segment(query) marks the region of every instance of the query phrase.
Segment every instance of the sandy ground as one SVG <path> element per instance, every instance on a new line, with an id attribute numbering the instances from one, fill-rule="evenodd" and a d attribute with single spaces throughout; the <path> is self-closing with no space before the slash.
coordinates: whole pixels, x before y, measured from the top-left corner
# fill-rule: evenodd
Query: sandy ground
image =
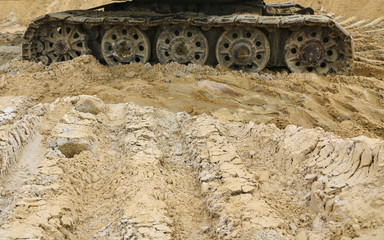
<path id="1" fill-rule="evenodd" d="M 355 0 L 345 0 L 341 1 L 331 0 L 296 0 L 295 2 L 302 4 L 304 6 L 308 6 L 314 8 L 318 12 L 323 11 L 331 13 L 334 13 L 338 15 L 345 15 L 351 17 L 356 17 L 360 19 L 364 19 L 375 18 L 383 17 L 384 7 L 382 1 L 378 0 L 367 1 L 367 2 Z M 283 0 L 264 0 L 268 3 L 277 2 L 288 2 Z"/>
<path id="2" fill-rule="evenodd" d="M 0 13 L 0 72 L 0 239 L 240 239 L 281 239 L 314 240 L 381 239 L 384 234 L 384 23 L 380 1 L 372 1 L 370 11 L 355 0 L 339 2 L 323 0 L 306 3 L 323 13 L 331 15 L 354 36 L 356 48 L 354 70 L 347 75 L 321 76 L 306 74 L 290 74 L 285 70 L 266 70 L 256 75 L 199 65 L 147 65 L 103 66 L 90 56 L 83 56 L 72 61 L 45 66 L 20 60 L 20 38 L 29 19 L 45 12 L 72 8 L 86 8 L 98 4 L 88 1 L 33 1 L 31 13 L 22 1 L 3 1 Z"/>
<path id="3" fill-rule="evenodd" d="M 71 0 L 67 1 L 53 0 L 35 0 L 31 1 L 27 0 L 1 0 L 0 16 L 0 20 L 2 20 L 13 15 L 14 15 L 18 18 L 17 22 L 21 25 L 26 25 L 33 19 L 39 16 L 49 12 L 54 12 L 75 9 L 86 9 L 105 4 L 112 3 L 108 0 Z"/>

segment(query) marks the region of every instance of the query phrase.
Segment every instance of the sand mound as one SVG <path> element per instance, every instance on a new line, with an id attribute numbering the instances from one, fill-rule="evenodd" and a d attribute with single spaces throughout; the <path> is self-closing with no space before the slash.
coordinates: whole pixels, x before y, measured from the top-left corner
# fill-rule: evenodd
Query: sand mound
<path id="1" fill-rule="evenodd" d="M 105 104 L 99 99 L 88 96 L 61 98 L 50 104 L 41 104 L 31 108 L 23 119 L 35 124 L 34 133 L 26 132 L 24 148 L 32 144 L 39 147 L 30 150 L 27 154 L 39 156 L 37 168 L 26 170 L 24 174 L 29 176 L 28 180 L 19 180 L 10 185 L 3 184 L 0 200 L 6 210 L 1 213 L 0 234 L 8 239 L 29 238 L 58 239 L 121 239 L 249 239 L 291 239 L 298 236 L 302 239 L 337 239 L 344 237 L 370 236 L 375 228 L 383 225 L 383 196 L 384 144 L 382 140 L 363 137 L 351 139 L 343 139 L 319 129 L 304 129 L 292 125 L 281 131 L 273 125 L 242 124 L 218 121 L 208 116 L 192 117 L 185 113 L 173 113 L 163 109 L 139 106 L 131 103 Z M 17 161 L 9 164 L 9 174 L 0 180 L 6 182 L 14 178 L 14 174 L 27 160 L 21 155 Z M 10 108 L 17 99 L 1 99 L 5 108 Z M 15 134 L 2 135 L 2 142 L 17 139 Z M 24 126 L 16 117 L 8 120 L 15 126 Z M 29 107 L 29 102 L 24 100 L 18 108 Z M 32 121 L 33 116 L 39 116 L 40 122 Z M 35 154 L 45 149 L 45 154 Z M 363 210 L 354 206 L 365 206 Z M 6 152 L 1 156 L 13 155 Z"/>
<path id="2" fill-rule="evenodd" d="M 206 66 L 170 64 L 166 66 L 149 64 L 143 65 L 136 64 L 110 67 L 99 64 L 93 57 L 85 56 L 72 61 L 52 65 L 48 67 L 34 63 L 16 60 L 6 64 L 3 70 L 4 75 L 0 80 L 0 95 L 11 95 L 32 97 L 40 102 L 53 102 L 57 97 L 72 96 L 84 94 L 97 96 L 107 103 L 117 103 L 131 101 L 144 105 L 151 105 L 157 107 L 165 107 L 175 112 L 184 111 L 194 115 L 204 113 L 208 113 L 222 120 L 245 121 L 253 121 L 257 123 L 273 123 L 282 128 L 292 124 L 309 128 L 316 127 L 321 127 L 328 131 L 332 131 L 344 137 L 356 137 L 360 135 L 383 138 L 383 103 L 384 82 L 376 78 L 360 76 L 330 76 L 326 77 L 307 74 L 288 74 L 284 71 L 280 73 L 245 74 L 240 72 L 231 72 Z"/>

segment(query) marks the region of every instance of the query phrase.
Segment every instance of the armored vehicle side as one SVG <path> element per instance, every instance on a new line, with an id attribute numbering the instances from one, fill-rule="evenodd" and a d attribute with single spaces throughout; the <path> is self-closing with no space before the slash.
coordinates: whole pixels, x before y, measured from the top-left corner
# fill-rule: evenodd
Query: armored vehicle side
<path id="1" fill-rule="evenodd" d="M 287 67 L 293 72 L 309 72 L 324 74 L 342 72 L 350 66 L 354 54 L 352 37 L 337 23 L 327 16 L 315 15 L 313 10 L 295 3 L 265 4 L 263 0 L 136 0 L 132 1 L 120 1 L 86 10 L 74 10 L 47 14 L 37 18 L 29 25 L 23 38 L 22 51 L 23 59 L 49 64 L 72 59 L 85 54 L 92 54 L 102 62 L 111 65 L 133 63 L 159 62 L 163 64 L 177 62 L 183 64 L 194 63 L 215 65 L 219 64 L 231 69 L 242 70 L 249 72 L 257 72 L 267 67 Z"/>

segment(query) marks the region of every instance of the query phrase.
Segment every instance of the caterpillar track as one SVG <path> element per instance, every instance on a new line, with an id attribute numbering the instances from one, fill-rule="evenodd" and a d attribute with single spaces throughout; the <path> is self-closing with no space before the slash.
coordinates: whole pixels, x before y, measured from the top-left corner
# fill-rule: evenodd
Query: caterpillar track
<path id="1" fill-rule="evenodd" d="M 286 67 L 293 72 L 311 72 L 319 74 L 339 73 L 348 70 L 351 65 L 354 55 L 353 41 L 351 35 L 329 16 L 313 15 L 313 10 L 294 3 L 274 4 L 266 5 L 264 1 L 234 0 L 218 1 L 214 0 L 202 1 L 158 1 L 154 3 L 147 0 L 137 0 L 133 2 L 118 2 L 86 10 L 76 10 L 47 14 L 35 19 L 28 27 L 23 38 L 22 51 L 23 59 L 41 62 L 47 65 L 57 62 L 66 61 L 85 54 L 92 54 L 99 60 L 109 65 L 152 62 L 164 64 L 175 62 L 183 64 L 194 63 L 214 65 L 219 64 L 227 68 L 249 72 L 257 72 L 267 67 Z"/>

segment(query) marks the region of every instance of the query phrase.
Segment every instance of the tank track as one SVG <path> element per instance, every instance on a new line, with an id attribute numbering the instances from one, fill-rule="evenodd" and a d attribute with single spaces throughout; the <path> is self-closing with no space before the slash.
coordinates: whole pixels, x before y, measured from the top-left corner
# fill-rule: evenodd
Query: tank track
<path id="1" fill-rule="evenodd" d="M 56 62 L 69 60 L 84 54 L 91 54 L 110 65 L 121 63 L 140 62 L 144 63 L 148 61 L 164 63 L 171 61 L 183 63 L 195 62 L 200 63 L 215 64 L 219 63 L 229 68 L 250 71 L 259 71 L 266 67 L 282 67 L 287 66 L 292 72 L 315 72 L 319 74 L 328 74 L 334 72 L 342 72 L 350 67 L 354 56 L 353 38 L 339 24 L 327 16 L 317 15 L 297 15 L 263 16 L 255 14 L 234 14 L 222 16 L 209 16 L 195 13 L 165 14 L 159 14 L 151 12 L 141 12 L 80 10 L 47 14 L 33 20 L 26 30 L 22 43 L 22 58 L 26 60 L 42 61 L 46 65 Z M 160 50 L 164 46 L 155 43 L 155 39 L 164 37 L 164 41 L 169 42 L 169 34 L 179 33 L 179 29 L 187 41 L 188 34 L 195 34 L 203 40 L 196 40 L 188 46 L 188 51 L 194 51 L 195 58 L 182 58 L 183 49 L 171 50 L 172 46 L 168 46 L 173 56 L 167 56 L 170 52 Z M 129 46 L 124 49 L 115 46 L 116 30 L 118 39 L 132 30 L 135 38 L 144 39 L 140 46 Z M 241 43 L 235 41 L 238 35 L 245 36 L 257 35 L 255 44 Z M 255 49 L 257 44 L 262 44 L 265 53 L 258 53 Z M 144 51 L 143 56 L 128 54 L 132 49 L 136 51 Z M 248 61 L 250 54 L 259 60 L 253 61 Z M 73 37 L 62 40 L 64 35 L 69 35 Z M 117 52 L 126 52 L 117 58 Z M 333 43 L 331 50 L 325 45 Z M 158 34 L 165 30 L 174 32 Z M 228 44 L 232 53 L 227 52 Z M 271 6 L 272 11 L 277 6 Z M 109 57 L 108 51 L 112 52 Z M 192 44 L 201 45 L 197 47 Z M 105 37 L 108 33 L 109 38 Z"/>

